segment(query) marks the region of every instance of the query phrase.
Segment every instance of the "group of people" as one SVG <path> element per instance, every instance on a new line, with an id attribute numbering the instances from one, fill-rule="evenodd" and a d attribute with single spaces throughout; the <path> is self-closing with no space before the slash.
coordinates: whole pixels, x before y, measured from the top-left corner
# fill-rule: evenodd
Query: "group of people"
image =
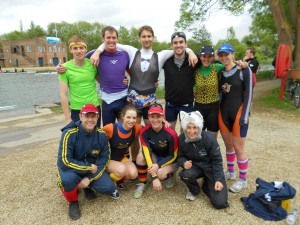
<path id="1" fill-rule="evenodd" d="M 219 209 L 229 207 L 226 180 L 235 180 L 234 164 L 236 157 L 239 170 L 239 177 L 228 190 L 239 192 L 247 186 L 248 157 L 244 148 L 249 122 L 249 113 L 253 92 L 252 73 L 246 62 L 234 61 L 234 46 L 224 43 L 217 51 L 221 64 L 213 62 L 215 51 L 212 46 L 204 46 L 200 51 L 199 59 L 188 46 L 184 32 L 175 32 L 171 37 L 171 46 L 173 50 L 166 50 L 156 53 L 151 49 L 154 38 L 153 29 L 147 25 L 140 28 L 139 37 L 142 47 L 141 51 L 131 46 L 118 44 L 118 31 L 109 25 L 102 30 L 102 45 L 97 49 L 87 53 L 87 44 L 83 37 L 73 36 L 69 41 L 69 48 L 74 58 L 63 65 L 58 65 L 57 70 L 59 74 L 61 102 L 67 125 L 63 130 L 58 155 L 58 169 L 59 187 L 69 203 L 69 216 L 73 219 L 81 218 L 78 200 L 78 189 L 83 188 L 85 197 L 90 200 L 96 197 L 95 192 L 104 193 L 115 199 L 120 198 L 118 189 L 125 189 L 126 181 L 139 179 L 138 186 L 134 193 L 134 198 L 141 198 L 151 177 L 154 191 L 161 191 L 165 188 L 172 188 L 175 184 L 175 174 L 180 166 L 179 177 L 187 186 L 186 200 L 194 200 L 200 192 L 198 178 L 203 178 L 202 190 L 209 198 L 214 208 Z M 165 73 L 165 110 L 157 102 L 155 94 L 159 72 L 162 68 Z M 222 157 L 216 137 L 219 129 L 226 147 L 227 170 L 224 174 Z M 95 82 L 100 82 L 102 104 L 100 108 Z M 175 130 L 178 114 L 181 125 L 179 137 Z M 68 99 L 68 92 L 70 97 L 70 107 Z M 145 126 L 141 125 L 142 118 Z M 101 130 L 101 117 L 103 126 Z"/>

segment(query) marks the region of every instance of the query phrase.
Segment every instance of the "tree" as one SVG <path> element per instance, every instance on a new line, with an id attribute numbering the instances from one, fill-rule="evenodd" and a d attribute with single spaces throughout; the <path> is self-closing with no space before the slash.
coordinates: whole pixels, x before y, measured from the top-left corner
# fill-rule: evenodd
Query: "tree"
<path id="1" fill-rule="evenodd" d="M 227 10 L 231 12 L 235 15 L 239 15 L 243 13 L 245 8 L 245 4 L 248 4 L 253 7 L 251 9 L 260 7 L 261 5 L 265 5 L 265 13 L 271 12 L 273 17 L 273 21 L 275 25 L 278 38 L 280 44 L 294 44 L 293 67 L 300 68 L 300 20 L 300 1 L 294 0 L 285 1 L 283 0 L 183 0 L 180 9 L 180 16 L 179 20 L 175 22 L 176 27 L 180 27 L 187 29 L 195 26 L 195 24 L 198 24 L 204 21 L 209 17 L 211 13 L 217 10 L 223 9 Z M 291 18 L 289 21 L 289 17 Z"/>

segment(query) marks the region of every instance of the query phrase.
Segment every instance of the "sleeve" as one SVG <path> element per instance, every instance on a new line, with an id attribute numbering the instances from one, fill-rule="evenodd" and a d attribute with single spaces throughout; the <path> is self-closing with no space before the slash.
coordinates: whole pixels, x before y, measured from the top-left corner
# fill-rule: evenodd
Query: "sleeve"
<path id="1" fill-rule="evenodd" d="M 174 55 L 174 50 L 164 50 L 162 51 L 161 51 L 157 53 L 158 57 L 158 62 L 159 70 L 160 72 L 162 68 L 167 59 Z"/>
<path id="2" fill-rule="evenodd" d="M 255 58 L 253 61 L 252 59 L 249 63 L 249 66 L 254 74 L 255 73 L 256 73 L 258 69 L 259 64 L 257 60 Z"/>
<path id="3" fill-rule="evenodd" d="M 98 132 L 99 139 L 99 143 L 101 143 L 101 149 L 100 154 L 98 160 L 96 164 L 98 168 L 97 172 L 95 174 L 91 174 L 88 176 L 87 176 L 90 180 L 91 182 L 100 178 L 105 170 L 110 159 L 110 153 L 111 155 L 110 147 L 106 133 L 99 129 Z"/>
<path id="4" fill-rule="evenodd" d="M 249 67 L 242 69 L 243 76 L 244 88 L 244 98 L 243 109 L 242 114 L 240 120 L 240 125 L 243 125 L 248 124 L 250 108 L 251 106 L 253 90 L 252 77 L 252 72 Z"/>
<path id="5" fill-rule="evenodd" d="M 108 137 L 109 141 L 112 137 L 113 135 L 113 123 L 111 123 L 106 125 L 101 129 L 103 129 Z"/>
<path id="6" fill-rule="evenodd" d="M 223 165 L 223 161 L 219 145 L 216 139 L 211 135 L 212 136 L 208 136 L 208 147 L 207 151 L 211 159 L 215 181 L 222 181 L 224 178 Z M 208 133 L 207 133 L 208 135 L 210 134 Z"/>
<path id="7" fill-rule="evenodd" d="M 177 162 L 178 166 L 182 167 L 182 168 L 184 167 L 184 163 L 188 160 L 186 157 L 185 153 L 184 152 L 184 147 L 185 143 L 183 143 L 184 141 L 183 139 L 183 142 L 179 136 L 179 142 L 178 153 Z"/>
<path id="8" fill-rule="evenodd" d="M 69 83 L 68 76 L 68 70 L 69 72 L 67 64 L 63 64 L 63 66 L 67 68 L 66 72 L 62 74 L 58 75 L 58 79 L 63 82 L 68 83 Z"/>
<path id="9" fill-rule="evenodd" d="M 158 163 L 158 165 L 160 168 L 168 165 L 173 163 L 176 160 L 178 151 L 178 137 L 175 131 L 170 128 L 164 128 L 168 133 L 168 138 L 167 138 L 169 149 L 169 153 L 167 157 L 166 157 Z"/>
<path id="10" fill-rule="evenodd" d="M 130 64 L 129 62 L 129 67 L 131 66 L 136 53 L 138 50 L 138 49 L 134 47 L 129 45 L 125 45 L 117 43 L 116 46 L 116 48 L 127 52 L 129 56 Z"/>
<path id="11" fill-rule="evenodd" d="M 93 50 L 89 51 L 85 56 L 85 58 L 91 59 L 90 58 L 93 54 L 95 51 L 96 50 Z"/>
<path id="12" fill-rule="evenodd" d="M 82 161 L 80 161 L 75 158 L 74 159 L 76 142 L 74 132 L 78 131 L 74 129 L 68 131 L 63 133 L 62 136 L 59 147 L 58 160 L 58 166 L 63 170 L 87 171 L 91 171 L 92 168 L 90 163 Z"/>

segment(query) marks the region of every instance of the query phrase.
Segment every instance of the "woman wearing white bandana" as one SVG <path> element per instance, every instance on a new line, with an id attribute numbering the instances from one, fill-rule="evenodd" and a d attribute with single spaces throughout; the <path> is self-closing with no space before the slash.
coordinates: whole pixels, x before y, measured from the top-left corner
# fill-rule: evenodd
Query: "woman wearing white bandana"
<path id="1" fill-rule="evenodd" d="M 198 178 L 203 178 L 202 190 L 209 198 L 214 208 L 219 209 L 225 208 L 229 206 L 228 201 L 228 195 L 224 172 L 223 171 L 223 163 L 220 149 L 215 137 L 210 133 L 202 130 L 203 126 L 203 118 L 199 111 L 188 113 L 181 111 L 180 114 L 182 128 L 184 132 L 179 136 L 179 148 L 177 162 L 183 169 L 179 174 L 180 178 L 188 186 L 188 191 L 186 195 L 186 199 L 191 200 L 195 200 L 196 196 L 200 193 L 200 187 L 197 181 Z"/>

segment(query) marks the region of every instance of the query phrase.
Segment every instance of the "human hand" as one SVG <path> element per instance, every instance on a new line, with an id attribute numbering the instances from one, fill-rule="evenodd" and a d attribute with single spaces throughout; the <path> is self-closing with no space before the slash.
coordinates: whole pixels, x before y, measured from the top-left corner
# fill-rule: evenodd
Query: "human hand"
<path id="1" fill-rule="evenodd" d="M 215 191 L 221 191 L 223 189 L 223 185 L 220 181 L 216 181 L 215 184 Z"/>
<path id="2" fill-rule="evenodd" d="M 189 60 L 189 65 L 192 65 L 192 67 L 196 67 L 194 66 L 196 65 L 198 61 L 198 57 L 196 55 L 193 51 L 191 51 L 187 54 L 189 55 L 188 62 Z"/>
<path id="3" fill-rule="evenodd" d="M 59 75 L 65 73 L 67 69 L 63 66 L 64 65 L 60 63 L 55 67 L 56 71 Z"/>
<path id="4" fill-rule="evenodd" d="M 157 177 L 154 181 L 153 179 L 153 189 L 156 191 L 161 192 L 163 190 L 161 182 Z"/>
<path id="5" fill-rule="evenodd" d="M 71 118 L 67 118 L 66 121 L 66 123 L 67 125 L 71 123 L 72 121 L 72 119 Z"/>
<path id="6" fill-rule="evenodd" d="M 248 63 L 244 61 L 240 60 L 236 61 L 235 62 L 235 63 L 243 68 L 247 68 L 248 67 Z"/>
<path id="7" fill-rule="evenodd" d="M 159 83 L 158 79 L 155 83 L 155 88 L 158 88 L 159 84 Z"/>
<path id="8" fill-rule="evenodd" d="M 152 164 L 148 169 L 148 170 L 151 175 L 156 174 L 159 168 L 158 164 L 154 163 L 156 164 Z"/>
<path id="9" fill-rule="evenodd" d="M 89 186 L 90 182 L 90 180 L 86 177 L 85 177 L 79 182 L 78 187 L 81 188 L 85 188 Z"/>
<path id="10" fill-rule="evenodd" d="M 127 77 L 125 75 L 125 78 L 123 80 L 123 84 L 127 86 L 128 86 L 128 82 L 129 84 Z"/>
<path id="11" fill-rule="evenodd" d="M 95 174 L 96 173 L 98 169 L 97 165 L 93 164 L 92 165 L 92 169 L 91 170 L 92 174 Z"/>
<path id="12" fill-rule="evenodd" d="M 190 169 L 192 166 L 192 161 L 191 160 L 187 160 L 184 164 L 184 169 Z"/>
<path id="13" fill-rule="evenodd" d="M 169 121 L 164 120 L 165 128 L 167 128 L 171 127 L 171 123 L 167 122 Z"/>
<path id="14" fill-rule="evenodd" d="M 97 49 L 96 51 L 95 49 L 95 51 L 90 58 L 91 63 L 95 66 L 99 66 L 98 65 L 100 61 L 100 58 L 99 57 L 101 53 L 101 51 Z"/>

